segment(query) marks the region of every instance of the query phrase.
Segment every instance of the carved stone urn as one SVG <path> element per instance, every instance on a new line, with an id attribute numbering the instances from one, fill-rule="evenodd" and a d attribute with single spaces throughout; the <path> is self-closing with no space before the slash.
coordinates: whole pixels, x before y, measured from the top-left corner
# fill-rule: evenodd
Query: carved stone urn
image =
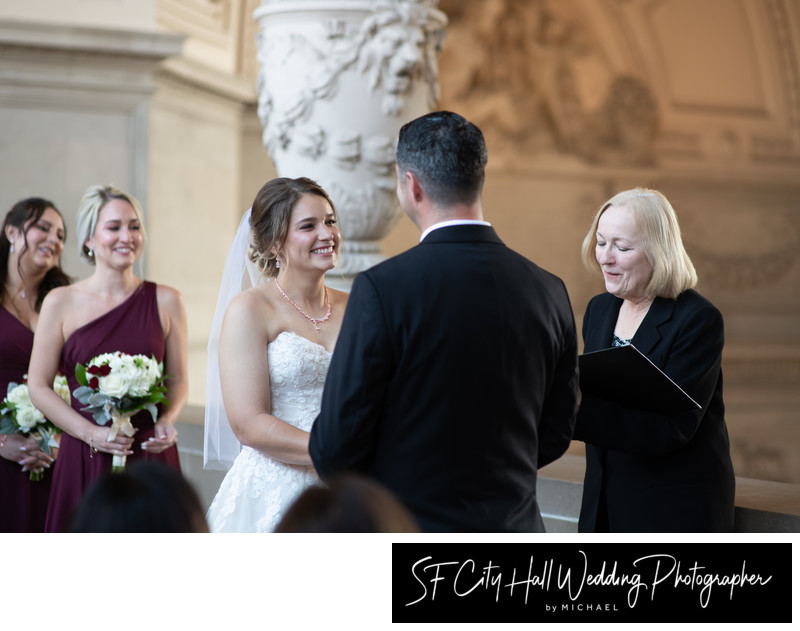
<path id="1" fill-rule="evenodd" d="M 266 0 L 253 12 L 262 29 L 257 42 L 261 67 L 258 80 L 259 116 L 263 125 L 263 142 L 281 177 L 311 177 L 327 190 L 337 208 L 344 243 L 336 269 L 327 275 L 330 284 L 348 290 L 354 275 L 382 260 L 379 241 L 387 235 L 402 213 L 397 202 L 394 157 L 397 135 L 402 124 L 434 109 L 438 100 L 438 58 L 448 18 L 436 8 L 437 0 Z"/>

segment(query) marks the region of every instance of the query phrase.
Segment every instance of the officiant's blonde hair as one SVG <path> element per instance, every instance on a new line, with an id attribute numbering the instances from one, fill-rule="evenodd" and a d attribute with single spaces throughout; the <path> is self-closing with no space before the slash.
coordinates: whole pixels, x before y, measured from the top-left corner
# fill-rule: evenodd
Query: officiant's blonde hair
<path id="1" fill-rule="evenodd" d="M 94 235 L 99 215 L 104 206 L 114 199 L 119 199 L 128 202 L 133 208 L 140 226 L 140 232 L 145 243 L 146 236 L 143 218 L 143 211 L 140 203 L 135 197 L 112 185 L 91 185 L 85 192 L 79 204 L 77 216 L 77 234 L 79 254 L 82 259 L 91 265 L 95 265 L 95 259 L 93 253 L 86 244 Z"/>
<path id="2" fill-rule="evenodd" d="M 684 247 L 676 213 L 667 198 L 660 191 L 644 188 L 634 188 L 617 194 L 602 205 L 596 214 L 582 245 L 581 256 L 585 267 L 593 272 L 602 273 L 595 254 L 597 242 L 597 228 L 601 216 L 610 206 L 624 207 L 631 211 L 643 249 L 652 268 L 652 276 L 646 289 L 647 295 L 651 298 L 659 297 L 675 299 L 685 290 L 696 287 L 697 275 L 693 264 Z"/>

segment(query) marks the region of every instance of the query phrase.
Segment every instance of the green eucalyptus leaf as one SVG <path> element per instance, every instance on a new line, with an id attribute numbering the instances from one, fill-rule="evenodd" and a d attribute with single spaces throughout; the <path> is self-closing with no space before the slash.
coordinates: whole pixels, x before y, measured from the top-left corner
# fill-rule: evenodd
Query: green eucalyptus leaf
<path id="1" fill-rule="evenodd" d="M 94 406 L 100 406 L 104 405 L 109 402 L 113 401 L 113 398 L 108 395 L 100 393 L 95 393 L 90 396 L 88 401 L 89 405 Z"/>
<path id="2" fill-rule="evenodd" d="M 91 395 L 94 394 L 94 390 L 85 385 L 80 387 L 76 388 L 73 394 L 77 399 L 83 403 L 86 403 Z"/>
<path id="3" fill-rule="evenodd" d="M 103 410 L 103 411 L 93 413 L 93 417 L 95 421 L 100 425 L 104 425 L 111 420 L 110 415 Z"/>

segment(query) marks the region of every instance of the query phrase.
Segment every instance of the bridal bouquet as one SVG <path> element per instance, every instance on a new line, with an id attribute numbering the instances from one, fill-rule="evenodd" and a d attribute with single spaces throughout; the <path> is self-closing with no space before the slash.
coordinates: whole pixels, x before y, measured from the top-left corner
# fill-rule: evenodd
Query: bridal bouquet
<path id="1" fill-rule="evenodd" d="M 41 411 L 34 407 L 30 400 L 27 383 L 18 384 L 14 383 L 9 383 L 6 396 L 0 405 L 0 434 L 13 434 L 18 433 L 36 438 L 42 451 L 50 455 L 52 447 L 58 447 L 55 437 L 62 432 L 54 424 L 45 418 Z M 66 377 L 57 374 L 52 389 L 69 404 L 70 398 Z M 33 481 L 39 481 L 43 479 L 44 473 L 31 471 L 28 478 Z M 27 381 L 27 375 L 23 375 L 23 381 Z"/>
<path id="2" fill-rule="evenodd" d="M 163 374 L 163 364 L 151 357 L 116 352 L 98 355 L 89 361 L 86 366 L 76 364 L 75 375 L 80 386 L 72 393 L 86 407 L 82 410 L 92 413 L 94 419 L 100 426 L 112 421 L 109 440 L 113 440 L 119 432 L 131 437 L 135 431 L 129 419 L 139 411 L 145 409 L 150 413 L 155 424 L 158 417 L 157 404 L 168 402 L 166 395 L 167 389 L 163 384 L 168 377 Z M 112 472 L 124 471 L 126 457 L 113 455 Z"/>

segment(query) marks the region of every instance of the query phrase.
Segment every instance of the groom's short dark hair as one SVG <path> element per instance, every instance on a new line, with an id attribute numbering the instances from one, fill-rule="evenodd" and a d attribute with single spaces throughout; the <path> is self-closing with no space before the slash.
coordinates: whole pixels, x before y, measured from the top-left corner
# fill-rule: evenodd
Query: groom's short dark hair
<path id="1" fill-rule="evenodd" d="M 400 129 L 396 155 L 396 161 L 401 175 L 409 171 L 415 174 L 427 196 L 437 205 L 446 207 L 455 204 L 472 204 L 480 197 L 484 181 L 484 171 L 488 156 L 483 134 L 478 127 L 461 116 L 450 111 L 439 111 L 422 116 L 406 124 Z"/>

